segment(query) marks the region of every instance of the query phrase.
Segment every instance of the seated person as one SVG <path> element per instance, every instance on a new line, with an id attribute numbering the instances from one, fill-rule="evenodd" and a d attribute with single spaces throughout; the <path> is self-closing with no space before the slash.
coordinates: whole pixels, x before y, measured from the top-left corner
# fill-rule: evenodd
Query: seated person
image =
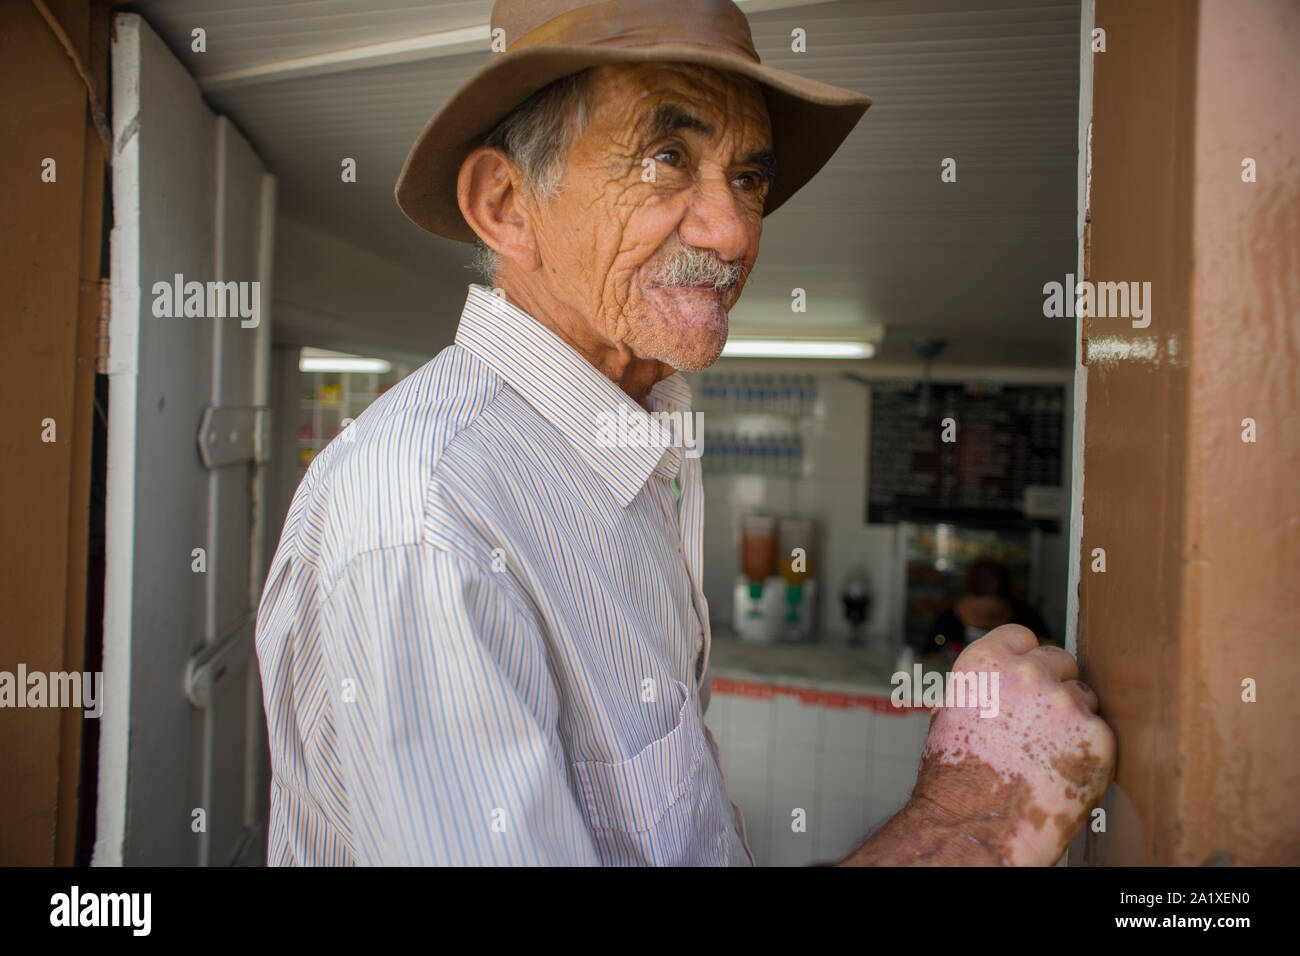
<path id="1" fill-rule="evenodd" d="M 936 655 L 953 662 L 965 646 L 997 627 L 1010 623 L 1019 624 L 1031 630 L 1042 644 L 1055 643 L 1042 618 L 1034 608 L 1014 598 L 1011 574 L 1004 564 L 990 559 L 980 559 L 969 568 L 964 581 L 964 591 L 951 608 L 941 613 L 934 621 L 923 644 L 914 648 L 919 656 Z"/>

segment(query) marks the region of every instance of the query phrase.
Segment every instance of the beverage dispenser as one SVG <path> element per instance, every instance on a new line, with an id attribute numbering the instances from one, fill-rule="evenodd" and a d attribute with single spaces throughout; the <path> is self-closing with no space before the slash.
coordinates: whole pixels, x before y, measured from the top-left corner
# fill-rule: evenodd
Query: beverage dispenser
<path id="1" fill-rule="evenodd" d="M 777 518 L 764 515 L 749 515 L 741 520 L 741 572 L 734 589 L 733 621 L 740 639 L 760 642 L 808 642 L 815 639 L 816 571 L 815 521 L 802 518 Z"/>

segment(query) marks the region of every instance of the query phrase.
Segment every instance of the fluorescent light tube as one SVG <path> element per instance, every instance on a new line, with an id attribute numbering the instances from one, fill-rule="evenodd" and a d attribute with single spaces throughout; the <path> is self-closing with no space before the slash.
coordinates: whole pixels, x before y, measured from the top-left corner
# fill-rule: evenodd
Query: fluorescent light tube
<path id="1" fill-rule="evenodd" d="M 723 350 L 722 357 L 777 358 L 805 358 L 868 359 L 875 355 L 875 347 L 870 343 L 861 341 L 835 340 L 801 340 L 745 339 L 729 339 Z"/>
<path id="2" fill-rule="evenodd" d="M 302 356 L 300 360 L 299 367 L 301 372 L 334 372 L 357 373 L 388 373 L 391 369 L 391 363 L 386 360 L 374 358 L 315 356 Z"/>

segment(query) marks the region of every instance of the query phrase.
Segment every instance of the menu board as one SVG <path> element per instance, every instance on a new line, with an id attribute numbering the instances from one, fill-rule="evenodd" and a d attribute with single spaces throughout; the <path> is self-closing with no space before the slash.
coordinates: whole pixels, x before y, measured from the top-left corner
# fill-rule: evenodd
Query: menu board
<path id="1" fill-rule="evenodd" d="M 1061 493 L 1064 432 L 1065 386 L 931 383 L 924 403 L 921 386 L 911 383 L 876 383 L 871 386 L 870 460 L 867 509 L 869 523 L 892 523 L 905 520 L 938 521 L 985 527 L 1024 527 L 1035 525 L 1056 531 L 1063 508 Z"/>

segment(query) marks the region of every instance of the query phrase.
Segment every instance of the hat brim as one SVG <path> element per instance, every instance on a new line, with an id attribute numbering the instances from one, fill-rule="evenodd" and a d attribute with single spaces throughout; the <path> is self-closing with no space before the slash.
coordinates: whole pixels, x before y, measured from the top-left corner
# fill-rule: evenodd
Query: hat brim
<path id="1" fill-rule="evenodd" d="M 407 156 L 395 188 L 396 201 L 409 220 L 431 233 L 461 242 L 472 243 L 476 236 L 461 214 L 457 200 L 457 180 L 463 160 L 517 104 L 555 80 L 593 66 L 616 63 L 685 62 L 736 73 L 757 81 L 764 89 L 773 131 L 773 148 L 778 157 L 779 174 L 768 195 L 763 216 L 775 211 L 824 166 L 873 102 L 865 95 L 759 64 L 741 56 L 684 44 L 660 44 L 648 49 L 539 46 L 502 54 L 477 71 L 426 124 Z"/>

